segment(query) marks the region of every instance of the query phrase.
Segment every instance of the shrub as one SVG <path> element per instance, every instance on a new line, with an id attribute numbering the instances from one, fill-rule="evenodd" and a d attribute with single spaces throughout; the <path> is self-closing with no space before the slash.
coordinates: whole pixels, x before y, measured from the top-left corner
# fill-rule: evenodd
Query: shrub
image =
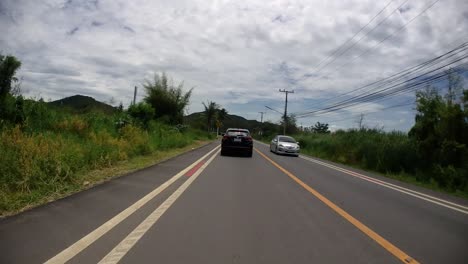
<path id="1" fill-rule="evenodd" d="M 58 192 L 63 192 L 71 188 L 77 188 L 82 185 L 82 180 L 77 176 L 87 171 L 112 166 L 117 162 L 123 161 L 136 156 L 149 154 L 156 151 L 186 146 L 197 139 L 206 139 L 208 134 L 184 127 L 179 130 L 173 127 L 153 121 L 149 122 L 147 130 L 136 125 L 127 124 L 119 129 L 115 127 L 115 120 L 119 117 L 96 114 L 79 115 L 67 114 L 58 114 L 53 110 L 46 108 L 39 110 L 45 105 L 31 103 L 28 107 L 25 125 L 5 125 L 0 131 L 0 211 L 21 207 L 29 203 L 31 199 L 37 199 Z M 46 117 L 41 123 L 29 118 L 33 115 L 41 115 Z M 32 115 L 31 109 L 40 109 Z"/>
<path id="2" fill-rule="evenodd" d="M 129 115 L 131 116 L 138 122 L 146 128 L 148 127 L 149 122 L 153 119 L 155 115 L 155 111 L 153 107 L 147 103 L 141 102 L 142 103 L 135 104 L 130 106 L 128 110 Z"/>

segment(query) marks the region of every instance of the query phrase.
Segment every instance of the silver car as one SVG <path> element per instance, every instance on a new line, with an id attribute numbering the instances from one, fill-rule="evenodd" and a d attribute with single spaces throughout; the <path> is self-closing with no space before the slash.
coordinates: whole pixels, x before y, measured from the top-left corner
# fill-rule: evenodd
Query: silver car
<path id="1" fill-rule="evenodd" d="M 295 139 L 289 136 L 279 135 L 278 135 L 271 141 L 270 146 L 270 151 L 275 153 L 278 154 L 286 154 L 290 155 L 299 156 L 300 149 L 299 144 Z"/>

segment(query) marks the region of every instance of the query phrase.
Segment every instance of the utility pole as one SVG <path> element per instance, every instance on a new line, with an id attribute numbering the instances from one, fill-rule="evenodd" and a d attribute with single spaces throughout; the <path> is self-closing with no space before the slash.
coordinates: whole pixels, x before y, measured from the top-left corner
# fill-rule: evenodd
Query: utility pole
<path id="1" fill-rule="evenodd" d="M 267 112 L 259 112 L 261 115 L 261 123 L 263 123 L 263 115 Z"/>
<path id="2" fill-rule="evenodd" d="M 137 90 L 137 86 L 135 86 L 134 91 L 133 105 L 137 104 L 136 103 Z"/>
<path id="3" fill-rule="evenodd" d="M 284 124 L 283 131 L 283 135 L 286 135 L 287 117 L 287 111 L 288 95 L 290 93 L 294 93 L 294 91 L 293 90 L 289 91 L 285 89 L 281 90 L 280 88 L 279 91 L 280 92 L 284 92 L 286 96 L 285 99 L 285 107 L 283 119 Z"/>

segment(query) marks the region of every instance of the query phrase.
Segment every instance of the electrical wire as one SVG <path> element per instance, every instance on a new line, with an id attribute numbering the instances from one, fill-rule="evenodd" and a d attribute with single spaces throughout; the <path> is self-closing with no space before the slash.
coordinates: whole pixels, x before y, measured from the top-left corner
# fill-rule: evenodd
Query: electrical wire
<path id="1" fill-rule="evenodd" d="M 442 66 L 419 75 L 411 78 L 410 77 L 411 74 L 436 65 L 468 49 L 468 42 L 446 53 L 428 61 L 400 72 L 391 76 L 372 83 L 358 88 L 339 96 L 338 97 L 352 93 L 361 90 L 365 88 L 371 87 L 376 84 L 379 84 L 371 90 L 373 90 L 381 92 L 409 82 L 417 79 L 434 72 L 444 67 L 446 67 L 466 58 L 466 56 L 455 60 Z M 333 105 L 331 107 L 335 107 L 348 102 L 364 96 L 369 96 L 369 94 L 364 94 L 362 93 L 357 95 L 336 103 Z M 315 109 L 310 111 L 295 113 L 297 117 L 298 116 L 306 115 L 312 113 L 322 110 L 330 108 L 330 107 L 326 107 L 321 109 Z M 377 88 L 381 88 L 401 80 L 405 78 L 409 78 L 410 79 L 396 84 L 385 89 L 377 90 Z M 370 94 L 376 94 L 374 92 Z"/>
<path id="2" fill-rule="evenodd" d="M 351 116 L 346 118 L 335 120 L 330 120 L 332 121 L 327 120 L 327 124 L 339 122 L 352 120 L 352 119 L 360 117 L 363 114 L 372 114 L 381 112 L 385 110 L 407 106 L 413 105 L 416 103 L 413 101 L 409 103 L 400 104 L 387 107 L 375 111 L 365 112 L 364 112 L 358 115 Z"/>
<path id="3" fill-rule="evenodd" d="M 408 21 L 402 26 L 398 29 L 380 41 L 370 48 L 362 52 L 362 53 L 348 61 L 340 65 L 336 68 L 333 71 L 333 72 L 354 61 L 366 54 L 372 51 L 377 47 L 390 38 L 405 28 L 416 19 L 426 12 L 428 10 L 433 7 L 436 3 L 440 1 L 441 0 L 435 0 L 422 11 L 417 15 Z"/>
<path id="4" fill-rule="evenodd" d="M 265 106 L 265 107 L 278 113 L 282 115 L 284 114 L 279 111 L 275 109 L 268 106 Z"/>
<path id="5" fill-rule="evenodd" d="M 334 52 L 324 59 L 320 61 L 320 63 L 313 69 L 315 70 L 316 69 L 325 62 L 332 57 L 350 42 L 360 33 L 371 23 L 394 1 L 395 0 L 390 0 L 372 19 L 368 21 L 366 25 L 365 25 L 356 33 L 349 39 L 339 46 Z M 363 36 L 366 36 L 374 29 L 383 22 L 381 20 L 381 22 L 370 31 L 369 31 Z M 337 58 L 346 52 L 349 48 L 346 50 L 338 56 L 333 59 L 330 63 L 334 61 Z M 353 46 L 359 42 L 362 38 L 362 37 L 361 37 Z M 390 16 L 388 16 L 383 20 L 384 21 Z M 405 3 L 407 2 L 406 0 Z M 394 12 L 396 11 L 395 9 Z"/>
<path id="6" fill-rule="evenodd" d="M 448 73 L 439 73 L 422 81 L 417 82 L 417 79 L 421 79 L 425 75 L 433 73 L 436 71 L 468 58 L 468 55 L 466 55 L 453 61 L 428 72 L 423 75 L 417 76 L 410 79 L 374 92 L 365 94 L 361 94 L 347 99 L 333 105 L 326 107 L 322 109 L 312 111 L 300 115 L 296 115 L 296 117 L 303 117 L 320 112 L 329 111 L 335 111 L 357 103 L 361 103 L 371 101 L 375 99 L 386 97 L 393 95 L 398 94 L 403 91 L 412 91 L 415 87 L 419 87 L 421 84 L 425 84 L 432 81 L 445 77 Z"/>
<path id="7" fill-rule="evenodd" d="M 387 16 L 369 31 L 359 39 L 356 42 L 341 53 L 328 63 L 318 69 L 316 73 L 318 73 L 322 71 L 325 67 L 329 65 L 348 51 L 355 46 L 363 39 L 367 36 L 382 24 L 406 3 L 409 0 L 405 0 Z"/>
<path id="8" fill-rule="evenodd" d="M 321 104 L 331 101 L 336 99 L 373 86 L 376 85 L 378 86 L 375 88 L 381 87 L 405 78 L 412 74 L 416 73 L 431 67 L 443 61 L 455 56 L 464 51 L 468 50 L 468 42 L 466 42 L 453 49 L 445 53 L 427 61 L 412 67 L 408 68 L 390 76 L 368 84 L 360 87 L 326 100 L 322 101 Z M 303 113 L 301 113 L 295 113 L 299 115 Z"/>

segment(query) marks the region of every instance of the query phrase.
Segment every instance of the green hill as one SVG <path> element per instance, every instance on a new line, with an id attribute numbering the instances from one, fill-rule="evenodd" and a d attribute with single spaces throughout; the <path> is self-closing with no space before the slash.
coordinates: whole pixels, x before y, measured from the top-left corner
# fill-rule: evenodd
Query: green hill
<path id="1" fill-rule="evenodd" d="M 262 124 L 256 120 L 248 120 L 243 117 L 236 115 L 230 115 L 228 114 L 221 127 L 219 132 L 224 132 L 228 128 L 244 128 L 248 129 L 253 133 L 259 132 L 263 126 L 263 131 L 267 126 L 271 130 L 278 130 L 279 126 L 275 124 L 268 123 L 266 122 Z M 196 112 L 198 113 L 193 113 L 189 115 L 184 118 L 185 123 L 193 127 L 202 129 L 206 129 L 206 120 L 203 112 Z"/>
<path id="2" fill-rule="evenodd" d="M 49 104 L 53 106 L 67 109 L 75 113 L 87 113 L 91 112 L 96 111 L 102 112 L 107 114 L 111 114 L 115 112 L 116 108 L 112 106 L 102 102 L 98 101 L 93 98 L 88 96 L 78 95 L 67 97 L 62 99 L 50 102 Z"/>

